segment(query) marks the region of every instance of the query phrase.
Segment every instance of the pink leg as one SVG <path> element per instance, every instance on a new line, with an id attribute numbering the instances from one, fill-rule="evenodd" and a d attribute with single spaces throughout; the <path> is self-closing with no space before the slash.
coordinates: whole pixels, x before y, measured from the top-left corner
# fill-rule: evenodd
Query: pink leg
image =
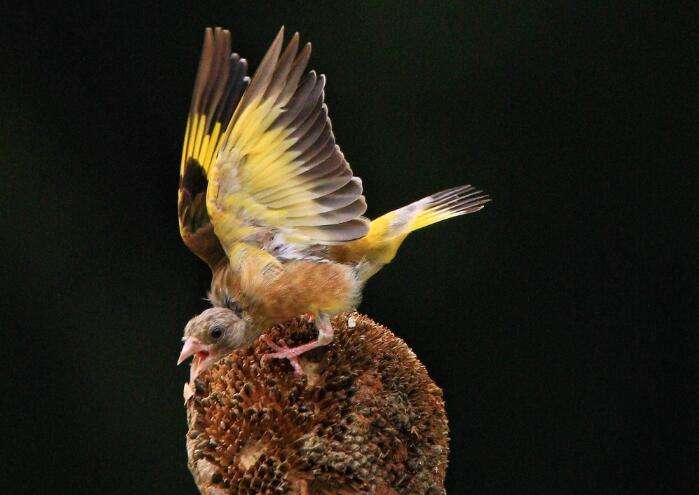
<path id="1" fill-rule="evenodd" d="M 288 359 L 295 371 L 295 374 L 302 376 L 304 373 L 299 361 L 298 356 L 308 351 L 318 347 L 326 345 L 332 341 L 333 337 L 333 329 L 328 316 L 324 314 L 320 314 L 316 320 L 316 325 L 319 331 L 319 336 L 317 340 L 292 348 L 287 347 L 283 340 L 279 341 L 281 345 L 277 345 L 264 335 L 259 337 L 276 352 L 265 354 L 262 358 L 263 362 L 269 359 L 275 358 L 280 359 Z"/>

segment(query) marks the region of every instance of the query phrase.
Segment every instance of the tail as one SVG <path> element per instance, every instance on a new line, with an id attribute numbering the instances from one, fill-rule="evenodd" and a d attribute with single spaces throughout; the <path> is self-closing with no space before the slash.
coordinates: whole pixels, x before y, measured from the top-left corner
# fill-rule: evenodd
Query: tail
<path id="1" fill-rule="evenodd" d="M 409 233 L 422 228 L 447 219 L 475 212 L 483 208 L 490 199 L 488 195 L 467 184 L 439 192 L 384 215 L 372 221 L 367 235 L 360 239 L 332 247 L 332 254 L 337 261 L 359 263 L 361 279 L 366 280 L 394 258 L 398 249 Z"/>
<path id="2" fill-rule="evenodd" d="M 389 217 L 390 226 L 388 234 L 405 236 L 409 233 L 419 229 L 447 219 L 479 211 L 491 200 L 489 196 L 469 185 L 464 185 L 436 193 L 390 213 L 379 218 Z M 404 227 L 400 226 L 402 220 Z"/>

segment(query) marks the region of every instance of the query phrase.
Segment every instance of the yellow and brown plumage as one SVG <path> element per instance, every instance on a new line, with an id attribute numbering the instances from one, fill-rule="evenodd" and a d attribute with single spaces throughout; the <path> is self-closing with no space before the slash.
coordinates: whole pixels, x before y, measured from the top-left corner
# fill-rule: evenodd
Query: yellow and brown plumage
<path id="1" fill-rule="evenodd" d="M 361 180 L 354 174 L 335 141 L 324 99 L 325 77 L 305 70 L 311 53 L 310 43 L 300 47 L 298 32 L 284 48 L 284 28 L 279 31 L 251 81 L 247 76 L 247 62 L 231 52 L 229 31 L 207 29 L 187 124 L 181 164 L 178 209 L 181 236 L 188 247 L 211 267 L 213 274 L 210 298 L 214 306 L 225 306 L 230 300 L 243 309 L 250 322 L 261 330 L 306 312 L 316 315 L 320 341 L 294 352 L 282 348 L 276 357 L 292 358 L 308 349 L 333 340 L 329 316 L 357 307 L 365 281 L 393 258 L 397 249 L 410 232 L 448 218 L 477 211 L 490 199 L 470 186 L 461 186 L 422 199 L 370 222 L 363 215 L 366 209 Z"/>

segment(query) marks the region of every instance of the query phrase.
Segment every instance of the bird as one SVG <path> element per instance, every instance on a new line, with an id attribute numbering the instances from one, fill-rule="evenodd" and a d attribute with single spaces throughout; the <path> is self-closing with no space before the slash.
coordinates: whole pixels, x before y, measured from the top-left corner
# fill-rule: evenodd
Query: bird
<path id="1" fill-rule="evenodd" d="M 297 32 L 284 47 L 284 29 L 282 25 L 251 79 L 247 74 L 247 61 L 231 51 L 231 32 L 221 28 L 206 28 L 187 121 L 180 168 L 178 195 L 179 231 L 186 246 L 212 269 L 212 280 L 208 298 L 213 306 L 191 320 L 185 327 L 184 344 L 177 364 L 192 356 L 191 380 L 225 354 L 258 337 L 266 339 L 263 332 L 275 324 L 303 315 L 312 317 L 319 334 L 317 340 L 293 348 L 265 339 L 273 351 L 265 359 L 287 359 L 297 374 L 304 374 L 298 357 L 309 350 L 329 344 L 333 339 L 332 315 L 358 307 L 365 282 L 393 259 L 400 245 L 411 232 L 444 220 L 481 210 L 491 197 L 470 185 L 457 186 L 426 197 L 370 221 L 364 215 L 367 208 L 362 182 L 353 172 L 335 139 L 324 98 L 325 76 L 307 68 L 311 52 L 310 42 L 302 46 Z"/>

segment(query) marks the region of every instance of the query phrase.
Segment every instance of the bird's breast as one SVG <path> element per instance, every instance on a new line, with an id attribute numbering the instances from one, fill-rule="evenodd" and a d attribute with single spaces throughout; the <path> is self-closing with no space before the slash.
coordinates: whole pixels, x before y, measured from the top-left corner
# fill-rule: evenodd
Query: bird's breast
<path id="1" fill-rule="evenodd" d="M 254 319 L 260 321 L 281 322 L 305 313 L 321 313 L 334 314 L 355 308 L 361 298 L 361 284 L 353 266 L 334 262 L 326 259 L 315 260 L 303 259 L 282 261 L 282 270 L 271 279 L 267 278 L 262 272 L 254 274 L 241 282 L 241 277 L 228 266 L 213 278 L 211 294 L 226 295 L 241 302 L 243 307 Z"/>

